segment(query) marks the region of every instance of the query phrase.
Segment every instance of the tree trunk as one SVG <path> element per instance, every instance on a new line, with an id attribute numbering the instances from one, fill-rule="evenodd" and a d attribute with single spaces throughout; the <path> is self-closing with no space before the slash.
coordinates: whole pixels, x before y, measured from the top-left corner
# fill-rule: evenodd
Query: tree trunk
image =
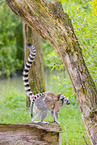
<path id="1" fill-rule="evenodd" d="M 83 58 L 81 49 L 77 39 L 74 33 L 74 32 L 71 21 L 68 15 L 63 11 L 61 3 L 57 1 L 55 2 L 50 2 L 43 0 L 25 0 L 27 1 L 21 0 L 22 1 L 14 0 L 6 0 L 8 4 L 15 13 L 32 28 L 38 32 L 42 37 L 50 42 L 54 47 L 57 53 L 58 53 L 62 60 L 68 73 L 70 78 L 73 85 L 74 90 L 78 98 L 80 107 L 81 109 L 82 117 L 92 144 L 95 145 L 97 144 L 97 94 L 96 87 L 93 81 L 87 68 Z"/>
<path id="2" fill-rule="evenodd" d="M 30 53 L 28 48 L 26 48 L 26 46 L 27 42 L 31 42 L 34 46 L 36 50 L 36 54 L 34 62 L 33 61 L 31 68 L 30 66 L 29 75 L 29 84 L 31 88 L 31 91 L 35 94 L 42 92 L 45 92 L 45 88 L 44 73 L 43 60 L 43 56 L 41 44 L 41 38 L 38 34 L 38 33 L 31 29 L 27 24 L 23 23 L 23 27 L 24 43 L 24 63 L 25 61 L 25 64 L 28 59 L 29 53 Z M 27 107 L 31 106 L 30 105 L 30 99 L 28 95 L 27 97 Z"/>

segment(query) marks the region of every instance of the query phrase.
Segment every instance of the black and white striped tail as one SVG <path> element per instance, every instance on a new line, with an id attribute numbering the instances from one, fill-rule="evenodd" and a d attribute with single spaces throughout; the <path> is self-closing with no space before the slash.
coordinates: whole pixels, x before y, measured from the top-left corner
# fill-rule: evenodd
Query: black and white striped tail
<path id="1" fill-rule="evenodd" d="M 25 89 L 25 90 L 27 94 L 28 97 L 29 95 L 31 102 L 31 117 L 33 117 L 33 106 L 36 98 L 42 95 L 44 93 L 40 93 L 36 95 L 33 94 L 29 85 L 28 76 L 29 70 L 32 64 L 32 63 L 34 60 L 36 52 L 35 47 L 30 43 L 28 43 L 27 46 L 28 47 L 30 51 L 30 55 L 29 55 L 28 59 L 24 68 L 23 75 L 23 82 Z"/>
<path id="2" fill-rule="evenodd" d="M 28 43 L 27 46 L 28 47 L 30 51 L 30 55 L 29 55 L 28 59 L 24 68 L 23 75 L 23 81 L 26 93 L 28 94 L 26 95 L 30 97 L 35 96 L 34 95 L 31 90 L 29 84 L 28 80 L 28 76 L 29 70 L 35 57 L 36 51 L 34 46 L 30 43 Z M 31 99 L 32 98 L 30 98 L 30 99 Z"/>

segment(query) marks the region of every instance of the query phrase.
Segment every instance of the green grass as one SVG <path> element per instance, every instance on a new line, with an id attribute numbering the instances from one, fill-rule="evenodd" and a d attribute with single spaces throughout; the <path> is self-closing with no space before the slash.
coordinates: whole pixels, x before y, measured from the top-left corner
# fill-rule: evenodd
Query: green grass
<path id="1" fill-rule="evenodd" d="M 91 144 L 87 135 L 86 130 L 83 123 L 81 116 L 80 110 L 78 105 L 74 106 L 63 106 L 62 111 L 61 109 L 59 116 L 60 114 L 59 121 L 60 123 L 64 133 L 62 135 L 62 144 L 65 145 L 83 145 L 85 144 L 83 138 L 84 135 L 86 139 L 89 144 Z"/>
<path id="2" fill-rule="evenodd" d="M 29 112 L 31 111 L 27 110 L 26 109 L 26 105 L 25 100 L 26 100 L 24 96 L 20 95 L 17 93 L 12 93 L 8 98 L 8 96 L 3 98 L 0 102 L 1 102 L 0 111 L 0 122 L 7 122 L 5 123 L 9 122 L 13 123 L 14 122 L 26 122 L 31 121 L 30 115 Z"/>
<path id="3" fill-rule="evenodd" d="M 68 106 L 66 105 L 63 106 L 59 114 L 59 121 L 63 131 L 62 136 L 62 145 L 85 145 L 83 138 L 84 135 L 87 141 L 89 145 L 91 145 L 91 144 L 82 120 L 80 110 L 77 102 L 76 104 L 75 104 L 71 102 L 71 105 Z M 8 92 L 3 96 L 5 97 L 0 98 L 1 105 L 0 106 L 0 122 L 7 123 L 12 123 L 27 122 L 31 122 L 30 113 L 30 109 L 28 110 L 26 110 L 26 99 L 25 94 L 20 93 L 22 92 L 17 92 L 16 90 L 12 89 L 8 94 Z M 52 120 L 51 115 L 50 117 L 50 113 L 45 120 L 51 122 Z"/>

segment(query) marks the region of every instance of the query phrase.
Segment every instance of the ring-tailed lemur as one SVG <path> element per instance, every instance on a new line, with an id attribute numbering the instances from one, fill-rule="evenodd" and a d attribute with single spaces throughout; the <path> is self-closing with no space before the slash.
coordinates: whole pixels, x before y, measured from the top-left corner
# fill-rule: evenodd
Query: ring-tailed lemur
<path id="1" fill-rule="evenodd" d="M 44 93 L 41 97 L 37 98 L 36 98 L 34 106 L 35 110 L 35 112 L 34 110 L 35 114 L 33 118 L 32 117 L 32 121 L 35 122 L 35 120 L 36 120 L 40 117 L 41 117 L 40 122 L 44 122 L 43 121 L 46 117 L 48 114 L 48 110 L 50 110 L 51 115 L 54 122 L 58 122 L 58 114 L 62 106 L 65 104 L 69 105 L 70 104 L 68 100 L 69 99 L 65 97 L 61 94 L 59 93 L 57 96 L 55 93 L 51 92 L 44 92 Z"/>
<path id="2" fill-rule="evenodd" d="M 34 95 L 31 90 L 29 84 L 28 79 L 28 75 L 29 69 L 32 64 L 33 61 L 35 57 L 36 51 L 32 44 L 30 43 L 28 43 L 27 46 L 28 47 L 30 51 L 30 56 L 29 54 L 28 61 L 27 61 L 23 72 L 23 76 L 24 86 L 28 97 L 29 95 L 31 102 L 31 114 L 32 120 L 34 123 L 37 118 L 41 117 L 40 121 L 43 122 L 43 121 L 47 115 L 48 114 L 48 110 L 50 110 L 51 115 L 54 121 L 57 122 L 58 122 L 58 113 L 63 105 L 66 104 L 70 104 L 68 100 L 69 99 L 65 97 L 61 94 L 56 95 L 55 93 L 51 92 L 45 92 Z M 33 118 L 33 107 L 35 101 L 36 110 L 35 108 L 34 111 L 35 109 L 35 114 Z"/>

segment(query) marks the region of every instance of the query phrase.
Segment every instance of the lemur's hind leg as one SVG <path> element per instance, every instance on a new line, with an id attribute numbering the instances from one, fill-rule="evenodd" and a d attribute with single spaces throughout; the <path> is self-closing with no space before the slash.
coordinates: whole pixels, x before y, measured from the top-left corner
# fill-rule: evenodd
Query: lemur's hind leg
<path id="1" fill-rule="evenodd" d="M 38 110 L 38 112 L 36 112 L 36 113 L 32 119 L 33 123 L 34 122 L 40 117 L 42 112 L 40 111 L 42 110 Z"/>
<path id="2" fill-rule="evenodd" d="M 45 123 L 49 123 L 47 122 L 42 121 L 45 119 L 48 114 L 48 109 L 47 109 L 43 111 L 42 112 L 40 122 Z"/>

